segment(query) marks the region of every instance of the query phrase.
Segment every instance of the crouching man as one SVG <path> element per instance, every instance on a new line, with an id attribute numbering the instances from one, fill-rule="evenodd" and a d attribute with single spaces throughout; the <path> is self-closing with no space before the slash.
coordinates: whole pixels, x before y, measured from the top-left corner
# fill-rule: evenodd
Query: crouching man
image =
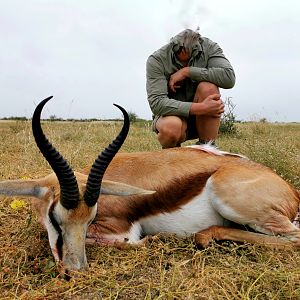
<path id="1" fill-rule="evenodd" d="M 153 115 L 153 129 L 157 134 L 158 140 L 164 149 L 179 146 L 183 141 L 199 138 L 198 144 L 203 144 L 210 141 L 214 142 L 218 134 L 221 116 L 224 111 L 224 105 L 221 99 L 219 88 L 229 89 L 233 87 L 235 83 L 235 73 L 229 61 L 224 55 L 222 50 L 218 44 L 190 29 L 186 29 L 171 39 L 169 43 L 156 51 L 148 58 L 146 69 L 146 83 L 148 99 Z"/>

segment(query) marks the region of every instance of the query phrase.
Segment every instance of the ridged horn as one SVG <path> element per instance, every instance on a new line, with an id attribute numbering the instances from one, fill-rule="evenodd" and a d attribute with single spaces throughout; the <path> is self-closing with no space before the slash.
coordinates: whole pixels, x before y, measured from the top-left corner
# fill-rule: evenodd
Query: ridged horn
<path id="1" fill-rule="evenodd" d="M 52 145 L 45 136 L 41 127 L 40 120 L 42 110 L 44 106 L 53 96 L 50 96 L 39 103 L 34 112 L 32 119 L 32 129 L 35 140 L 37 145 L 41 152 L 48 162 L 55 173 L 58 179 L 60 185 L 61 193 L 60 198 L 60 202 L 64 208 L 68 209 L 73 209 L 78 206 L 79 198 L 79 191 L 77 181 L 73 171 L 72 170 L 65 159 L 63 157 Z"/>
<path id="2" fill-rule="evenodd" d="M 119 150 L 124 142 L 127 136 L 129 129 L 130 124 L 129 120 L 129 116 L 124 108 L 116 104 L 113 104 L 122 111 L 124 117 L 124 121 L 123 126 L 120 132 L 113 142 L 101 152 L 94 162 L 92 166 L 91 170 L 89 174 L 86 186 L 86 190 L 84 195 L 84 199 L 88 207 L 94 206 L 97 202 L 100 192 L 102 180 L 105 171 L 115 155 Z"/>

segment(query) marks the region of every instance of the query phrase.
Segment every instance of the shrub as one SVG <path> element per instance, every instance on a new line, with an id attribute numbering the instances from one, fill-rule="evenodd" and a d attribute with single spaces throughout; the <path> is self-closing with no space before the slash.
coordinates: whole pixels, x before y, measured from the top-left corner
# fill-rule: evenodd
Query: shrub
<path id="1" fill-rule="evenodd" d="M 236 117 L 233 111 L 236 105 L 232 102 L 231 97 L 227 97 L 224 102 L 225 106 L 225 111 L 221 119 L 221 123 L 220 125 L 219 132 L 223 134 L 236 134 L 237 132 L 236 121 Z"/>
<path id="2" fill-rule="evenodd" d="M 136 122 L 138 117 L 136 113 L 129 111 L 128 114 L 130 122 L 132 123 Z"/>

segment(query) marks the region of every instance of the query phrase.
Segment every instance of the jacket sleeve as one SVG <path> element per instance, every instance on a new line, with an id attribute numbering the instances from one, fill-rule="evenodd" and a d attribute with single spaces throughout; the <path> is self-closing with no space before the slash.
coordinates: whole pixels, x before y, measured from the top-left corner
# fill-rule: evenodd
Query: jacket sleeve
<path id="1" fill-rule="evenodd" d="M 151 55 L 147 60 L 146 69 L 146 88 L 148 97 L 148 101 L 151 109 L 154 115 L 161 116 L 174 115 L 188 117 L 190 108 L 192 103 L 188 102 L 184 102 L 173 99 L 168 98 L 168 81 L 164 73 L 164 68 L 160 61 Z"/>
<path id="2" fill-rule="evenodd" d="M 222 50 L 217 43 L 212 42 L 208 49 L 208 61 L 207 68 L 190 67 L 190 78 L 198 82 L 207 81 L 213 83 L 219 87 L 226 89 L 232 88 L 235 83 L 235 74 L 233 68 L 230 63 L 224 55 Z"/>

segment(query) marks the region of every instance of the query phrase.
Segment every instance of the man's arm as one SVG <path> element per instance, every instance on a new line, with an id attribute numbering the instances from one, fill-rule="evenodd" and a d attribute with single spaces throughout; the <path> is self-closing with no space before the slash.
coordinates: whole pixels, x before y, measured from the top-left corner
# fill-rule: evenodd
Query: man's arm
<path id="1" fill-rule="evenodd" d="M 187 117 L 189 116 L 190 106 L 191 108 L 192 103 L 188 102 L 184 102 L 173 99 L 168 98 L 168 83 L 167 79 L 164 74 L 164 69 L 161 63 L 154 57 L 150 56 L 147 61 L 146 68 L 146 86 L 149 104 L 152 111 L 154 115 L 162 116 L 173 115 Z"/>
<path id="2" fill-rule="evenodd" d="M 204 115 L 218 117 L 224 112 L 224 105 L 219 94 L 209 96 L 201 103 L 182 102 L 177 100 L 168 98 L 167 94 L 168 92 L 168 82 L 163 73 L 163 69 L 154 58 L 150 57 L 147 62 L 147 86 L 148 100 L 153 114 L 161 116 L 174 115 L 187 117 L 190 115 Z M 180 77 L 179 81 L 189 76 L 189 68 L 187 67 L 178 71 L 171 76 L 170 82 L 172 81 L 172 77 L 176 77 L 175 82 Z"/>
<path id="3" fill-rule="evenodd" d="M 210 44 L 208 48 L 208 63 L 207 68 L 189 67 L 189 77 L 193 80 L 198 82 L 205 81 L 213 83 L 221 88 L 228 89 L 233 87 L 235 83 L 235 74 L 233 69 L 230 63 L 224 55 L 222 50 L 218 44 L 210 41 Z"/>

